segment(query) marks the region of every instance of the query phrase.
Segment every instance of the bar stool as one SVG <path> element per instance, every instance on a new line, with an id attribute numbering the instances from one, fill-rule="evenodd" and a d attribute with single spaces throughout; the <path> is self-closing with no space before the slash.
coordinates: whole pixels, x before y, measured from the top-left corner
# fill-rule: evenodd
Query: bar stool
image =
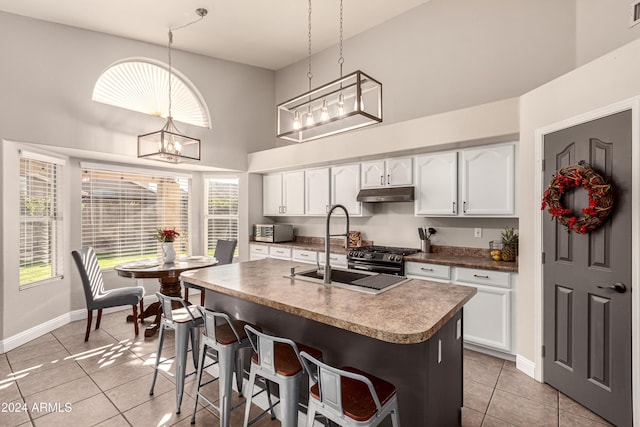
<path id="1" fill-rule="evenodd" d="M 149 395 L 153 395 L 158 371 L 159 364 L 175 358 L 176 366 L 175 380 L 176 388 L 176 413 L 180 415 L 180 409 L 182 401 L 186 374 L 187 353 L 191 351 L 195 368 L 198 368 L 199 328 L 203 323 L 200 313 L 195 306 L 188 306 L 184 300 L 178 297 L 170 297 L 157 292 L 156 295 L 162 307 L 162 314 L 159 337 L 159 342 L 153 378 Z M 161 354 L 163 345 L 165 329 L 173 329 L 175 332 L 175 356 L 161 360 Z M 182 308 L 177 309 L 173 309 L 174 304 L 182 305 Z M 189 339 L 191 342 L 191 350 L 188 350 Z"/>
<path id="2" fill-rule="evenodd" d="M 322 351 L 293 341 L 289 339 L 267 335 L 247 325 L 245 330 L 255 353 L 252 357 L 244 421 L 243 427 L 248 427 L 253 389 L 257 375 L 264 379 L 278 384 L 280 398 L 276 405 L 282 402 L 282 412 L 281 427 L 298 427 L 298 410 L 300 383 L 305 373 L 300 355 L 301 350 L 313 355 L 317 358 L 322 358 Z"/>
<path id="3" fill-rule="evenodd" d="M 348 367 L 338 369 L 325 364 L 304 351 L 300 353 L 305 369 L 310 378 L 309 387 L 309 401 L 307 415 L 307 427 L 313 426 L 316 413 L 320 414 L 338 425 L 345 427 L 370 427 L 378 425 L 390 414 L 393 427 L 400 427 L 396 389 L 394 385 L 377 377 L 354 368 Z"/>
<path id="4" fill-rule="evenodd" d="M 190 424 L 195 424 L 198 399 L 201 398 L 219 412 L 220 427 L 228 427 L 230 419 L 231 406 L 233 374 L 235 370 L 237 390 L 242 396 L 243 372 L 243 349 L 251 346 L 244 327 L 251 324 L 240 320 L 233 319 L 225 313 L 211 311 L 203 307 L 197 307 L 204 321 L 204 333 L 201 339 L 196 385 L 197 384 L 194 409 Z M 219 381 L 219 407 L 208 399 L 200 392 L 200 388 L 217 380 Z M 203 370 L 217 363 L 219 368 L 219 376 L 201 385 Z M 216 361 L 204 367 L 206 354 L 210 350 L 216 351 Z"/>

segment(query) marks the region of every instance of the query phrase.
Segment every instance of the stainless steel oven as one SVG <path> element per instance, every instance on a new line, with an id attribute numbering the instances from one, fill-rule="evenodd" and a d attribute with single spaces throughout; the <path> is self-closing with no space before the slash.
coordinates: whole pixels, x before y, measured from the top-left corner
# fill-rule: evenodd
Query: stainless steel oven
<path id="1" fill-rule="evenodd" d="M 348 268 L 373 272 L 404 276 L 404 256 L 419 252 L 419 249 L 409 248 L 401 248 L 382 246 L 365 246 L 350 250 L 347 255 Z"/>

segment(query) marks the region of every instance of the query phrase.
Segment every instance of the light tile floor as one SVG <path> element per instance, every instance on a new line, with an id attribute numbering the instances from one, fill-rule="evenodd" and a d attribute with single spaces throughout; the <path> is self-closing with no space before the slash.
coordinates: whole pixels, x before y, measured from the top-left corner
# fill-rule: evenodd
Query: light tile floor
<path id="1" fill-rule="evenodd" d="M 157 346 L 157 337 L 145 339 L 142 328 L 139 336 L 135 337 L 132 325 L 124 321 L 126 311 L 103 315 L 101 329 L 92 331 L 88 344 L 83 342 L 85 321 L 73 322 L 0 356 L 0 426 L 11 426 L 189 426 L 193 408 L 194 376 L 188 377 L 181 414 L 175 414 L 175 389 L 171 378 L 163 374 L 158 376 L 154 396 L 148 396 Z M 595 426 L 610 425 L 597 416 L 549 386 L 538 383 L 515 369 L 514 363 L 471 351 L 464 351 L 464 393 L 463 426 Z M 200 406 L 196 418 L 196 425 L 210 426 L 219 424 L 217 416 L 209 408 Z M 168 332 L 162 358 L 173 354 L 173 334 Z M 233 427 L 242 425 L 243 409 L 232 412 L 231 423 Z M 266 416 L 253 425 L 260 427 L 281 425 Z M 217 400 L 217 382 L 204 389 L 211 400 Z M 173 366 L 167 366 L 167 371 L 171 373 Z"/>

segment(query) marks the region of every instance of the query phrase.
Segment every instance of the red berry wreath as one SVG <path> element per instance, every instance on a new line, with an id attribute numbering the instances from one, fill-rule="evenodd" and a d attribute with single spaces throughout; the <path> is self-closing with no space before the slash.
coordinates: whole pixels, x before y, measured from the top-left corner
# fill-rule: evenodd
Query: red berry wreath
<path id="1" fill-rule="evenodd" d="M 549 213 L 569 230 L 579 234 L 585 234 L 599 227 L 605 220 L 612 210 L 614 198 L 611 185 L 606 183 L 604 179 L 587 164 L 582 161 L 578 164 L 565 167 L 557 171 L 543 195 L 541 210 L 547 209 Z M 568 190 L 582 186 L 588 193 L 588 207 L 582 209 L 582 216 L 577 217 L 572 210 L 564 207 L 561 202 L 562 197 Z"/>

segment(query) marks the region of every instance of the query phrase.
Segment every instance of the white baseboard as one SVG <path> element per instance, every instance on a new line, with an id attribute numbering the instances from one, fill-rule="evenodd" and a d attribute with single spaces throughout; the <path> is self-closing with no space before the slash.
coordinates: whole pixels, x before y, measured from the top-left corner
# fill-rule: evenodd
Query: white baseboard
<path id="1" fill-rule="evenodd" d="M 75 310 L 61 315 L 55 318 L 45 322 L 0 341 L 0 354 L 3 354 L 44 335 L 73 321 L 84 320 L 87 318 L 87 311 L 84 307 L 83 309 Z M 130 306 L 122 306 L 104 309 L 102 314 L 107 314 L 125 310 L 131 310 Z M 145 305 L 158 301 L 156 295 L 149 295 L 144 298 Z"/>
<path id="2" fill-rule="evenodd" d="M 516 368 L 532 378 L 535 379 L 535 363 L 520 355 L 516 355 Z"/>
<path id="3" fill-rule="evenodd" d="M 485 347 L 466 342 L 464 342 L 464 348 L 481 353 L 485 354 L 502 359 L 516 362 L 516 356 L 512 354 L 504 352 L 497 350 L 490 349 Z"/>

